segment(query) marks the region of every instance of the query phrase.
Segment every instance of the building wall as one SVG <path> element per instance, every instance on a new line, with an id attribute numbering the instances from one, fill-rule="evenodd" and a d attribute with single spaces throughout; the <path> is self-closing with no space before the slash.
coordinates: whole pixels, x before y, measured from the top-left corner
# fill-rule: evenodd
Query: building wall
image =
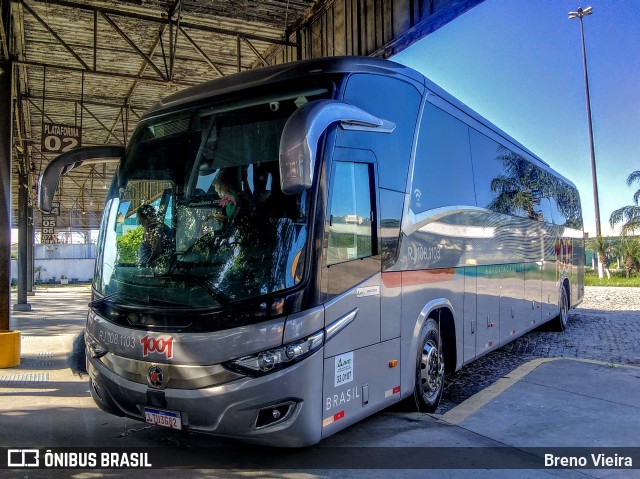
<path id="1" fill-rule="evenodd" d="M 81 282 L 91 281 L 93 277 L 95 261 L 95 244 L 35 244 L 34 249 L 34 279 L 40 279 L 46 283 L 53 280 L 59 282 L 63 274 L 68 280 L 75 279 Z M 18 267 L 17 260 L 11 259 L 11 279 L 14 284 L 18 276 Z M 38 276 L 38 267 L 42 267 L 39 277 Z"/>
<path id="2" fill-rule="evenodd" d="M 34 244 L 34 256 L 35 260 L 42 259 L 86 259 L 95 258 L 95 244 Z"/>

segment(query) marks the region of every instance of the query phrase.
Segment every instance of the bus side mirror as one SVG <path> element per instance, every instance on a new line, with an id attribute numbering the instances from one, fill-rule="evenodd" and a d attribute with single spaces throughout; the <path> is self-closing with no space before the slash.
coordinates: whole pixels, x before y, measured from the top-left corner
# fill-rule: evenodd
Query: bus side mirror
<path id="1" fill-rule="evenodd" d="M 286 123 L 280 140 L 279 159 L 281 188 L 283 193 L 290 195 L 299 193 L 309 188 L 312 184 L 319 139 L 330 125 L 337 123 L 344 129 L 384 133 L 391 133 L 396 128 L 394 123 L 378 118 L 355 106 L 334 100 L 316 100 L 308 103 L 293 113 Z"/>
<path id="2" fill-rule="evenodd" d="M 73 169 L 83 165 L 100 163 L 115 162 L 119 162 L 125 151 L 125 147 L 119 146 L 105 145 L 103 146 L 94 146 L 77 148 L 60 155 L 47 164 L 38 181 L 38 205 L 40 210 L 45 213 L 51 212 L 54 196 L 59 182 L 59 178 Z"/>

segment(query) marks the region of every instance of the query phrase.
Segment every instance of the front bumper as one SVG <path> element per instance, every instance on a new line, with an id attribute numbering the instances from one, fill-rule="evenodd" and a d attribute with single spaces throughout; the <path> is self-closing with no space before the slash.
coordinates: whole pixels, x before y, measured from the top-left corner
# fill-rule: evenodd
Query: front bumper
<path id="1" fill-rule="evenodd" d="M 91 382 L 91 394 L 100 408 L 110 413 L 144 421 L 144 406 L 164 407 L 181 413 L 184 430 L 230 437 L 257 444 L 285 447 L 302 447 L 317 443 L 321 439 L 322 414 L 323 347 L 311 356 L 289 367 L 257 378 L 245 377 L 220 385 L 196 389 L 167 388 L 162 390 L 153 389 L 146 385 L 123 378 L 110 370 L 98 359 L 88 356 L 88 370 Z M 261 427 L 256 424 L 259 410 L 287 402 L 293 404 L 291 413 L 270 425 Z M 163 399 L 163 404 L 158 404 L 159 397 Z"/>

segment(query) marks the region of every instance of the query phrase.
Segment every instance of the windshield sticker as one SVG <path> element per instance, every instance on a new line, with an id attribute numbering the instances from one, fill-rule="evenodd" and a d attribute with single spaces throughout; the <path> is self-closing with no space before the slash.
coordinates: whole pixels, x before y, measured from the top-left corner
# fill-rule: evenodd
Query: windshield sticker
<path id="1" fill-rule="evenodd" d="M 335 366 L 334 387 L 341 386 L 352 381 L 353 381 L 354 368 L 353 365 L 353 352 L 349 352 L 335 357 Z"/>
<path id="2" fill-rule="evenodd" d="M 143 357 L 147 357 L 149 353 L 154 353 L 164 354 L 167 359 L 171 359 L 173 356 L 173 337 L 165 338 L 155 338 L 146 336 L 139 341 L 143 347 Z"/>

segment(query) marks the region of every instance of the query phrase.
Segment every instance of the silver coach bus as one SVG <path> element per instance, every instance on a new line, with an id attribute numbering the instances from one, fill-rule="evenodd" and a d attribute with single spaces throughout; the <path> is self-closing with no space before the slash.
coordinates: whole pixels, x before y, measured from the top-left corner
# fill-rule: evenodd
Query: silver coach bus
<path id="1" fill-rule="evenodd" d="M 263 444 L 294 447 L 310 445 L 404 398 L 422 411 L 433 412 L 438 406 L 447 374 L 550 320 L 560 331 L 566 327 L 569 310 L 583 299 L 584 251 L 580 202 L 576 187 L 516 141 L 413 70 L 389 61 L 353 57 L 314 60 L 259 69 L 216 80 L 168 97 L 145 114 L 126 149 L 113 146 L 81 148 L 61 155 L 48 166 L 40 180 L 40 206 L 49 211 L 59 176 L 85 163 L 119 161 L 101 224 L 93 289 L 85 335 L 91 394 L 98 406 L 107 412 L 173 428 L 202 432 Z"/>

